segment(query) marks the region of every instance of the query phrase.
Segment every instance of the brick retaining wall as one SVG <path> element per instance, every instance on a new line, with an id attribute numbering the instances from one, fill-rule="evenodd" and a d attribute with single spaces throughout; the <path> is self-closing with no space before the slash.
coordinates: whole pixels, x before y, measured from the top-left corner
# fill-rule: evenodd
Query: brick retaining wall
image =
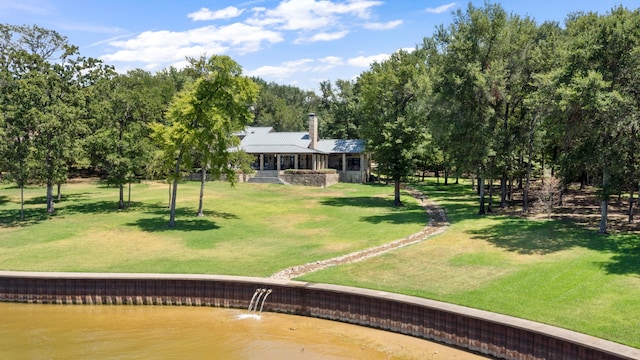
<path id="1" fill-rule="evenodd" d="M 578 359 L 583 360 L 640 359 L 640 350 L 586 335 L 534 322 L 474 309 L 425 299 L 379 291 L 340 286 L 258 278 L 203 275 L 64 273 L 0 272 L 0 301 L 37 303 L 82 304 L 178 305 L 247 308 L 254 293 L 259 288 L 273 290 L 264 304 L 264 311 L 276 312 L 314 317 L 362 325 L 436 341 L 499 358 L 510 359 Z"/>

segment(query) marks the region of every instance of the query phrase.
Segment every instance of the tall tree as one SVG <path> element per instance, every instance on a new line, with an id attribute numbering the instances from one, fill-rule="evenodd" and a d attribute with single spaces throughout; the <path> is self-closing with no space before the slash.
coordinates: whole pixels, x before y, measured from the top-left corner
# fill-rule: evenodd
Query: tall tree
<path id="1" fill-rule="evenodd" d="M 228 56 L 213 56 L 208 59 L 191 59 L 191 69 L 200 76 L 176 95 L 170 105 L 166 115 L 170 122 L 168 126 L 158 123 L 153 123 L 152 128 L 155 138 L 160 140 L 166 153 L 175 155 L 175 168 L 170 209 L 169 227 L 174 227 L 178 183 L 182 162 L 189 164 L 193 163 L 193 154 L 203 154 L 203 166 L 208 166 L 214 175 L 224 174 L 232 184 L 235 180 L 235 172 L 229 165 L 229 149 L 237 139 L 232 133 L 242 129 L 251 121 L 253 115 L 250 108 L 256 99 L 258 88 L 250 79 L 242 75 L 242 68 Z"/>
<path id="2" fill-rule="evenodd" d="M 354 81 L 338 79 L 333 83 L 327 80 L 320 83 L 320 88 L 322 95 L 319 108 L 319 114 L 322 120 L 320 124 L 320 132 L 324 137 L 340 139 L 356 139 L 360 138 L 359 130 L 362 120 L 358 108 L 358 100 L 356 92 L 356 85 Z"/>
<path id="3" fill-rule="evenodd" d="M 162 117 L 163 103 L 161 93 L 163 84 L 159 78 L 141 70 L 130 71 L 125 75 L 116 75 L 104 78 L 93 87 L 93 94 L 95 99 L 92 103 L 92 112 L 99 124 L 89 137 L 86 142 L 92 156 L 94 164 L 106 172 L 108 182 L 118 187 L 119 191 L 118 208 L 122 210 L 125 206 L 124 193 L 124 185 L 133 182 L 138 174 L 143 174 L 145 165 L 149 163 L 149 156 L 151 149 L 148 124 L 154 121 L 160 122 Z"/>
<path id="4" fill-rule="evenodd" d="M 25 165 L 29 163 L 35 179 L 46 184 L 47 190 L 47 212 L 54 213 L 53 185 L 66 179 L 69 164 L 73 159 L 74 140 L 85 125 L 80 121 L 82 110 L 82 98 L 79 94 L 83 79 L 90 69 L 100 64 L 96 60 L 83 58 L 78 55 L 77 48 L 67 43 L 67 39 L 56 32 L 35 26 L 21 26 L 1 25 L 0 30 L 1 36 L 0 43 L 4 79 L 8 82 L 3 100 L 6 127 L 12 127 L 7 139 L 12 142 L 11 149 L 12 162 L 17 165 L 19 170 L 14 169 L 19 186 L 23 186 L 26 181 Z"/>
<path id="5" fill-rule="evenodd" d="M 258 126 L 270 126 L 279 131 L 301 131 L 306 129 L 307 120 L 309 112 L 314 112 L 318 102 L 318 96 L 312 91 L 305 91 L 297 87 L 290 85 L 283 85 L 272 82 L 267 82 L 259 78 L 252 78 L 253 81 L 261 87 L 255 104 L 251 104 L 254 115 L 253 125 Z"/>
<path id="6" fill-rule="evenodd" d="M 508 16 L 502 7 L 496 4 L 486 4 L 481 9 L 469 4 L 465 13 L 459 10 L 455 13 L 453 23 L 447 28 L 441 26 L 435 35 L 436 47 L 441 52 L 439 68 L 441 74 L 435 78 L 436 108 L 441 113 L 433 117 L 432 128 L 442 126 L 447 129 L 446 135 L 451 142 L 449 150 L 453 162 L 458 169 L 477 174 L 480 196 L 479 214 L 485 214 L 485 178 L 490 172 L 498 150 L 497 127 L 502 117 L 505 100 L 505 81 L 507 72 L 504 54 Z"/>
<path id="7" fill-rule="evenodd" d="M 360 75 L 358 79 L 360 102 L 363 119 L 361 133 L 367 141 L 367 147 L 373 158 L 394 183 L 394 206 L 401 206 L 400 191 L 400 182 L 415 169 L 416 149 L 425 136 L 425 122 L 428 111 L 424 98 L 429 96 L 429 82 L 423 50 L 407 51 L 401 50 L 391 55 L 388 60 L 373 64 L 369 70 Z"/>
<path id="8" fill-rule="evenodd" d="M 571 15 L 566 24 L 567 34 L 565 66 L 558 76 L 559 105 L 562 116 L 558 125 L 564 147 L 562 167 L 564 176 L 570 175 L 577 163 L 598 172 L 600 178 L 601 218 L 599 228 L 600 233 L 607 233 L 608 201 L 615 188 L 612 180 L 625 176 L 626 165 L 624 159 L 629 150 L 627 139 L 633 139 L 639 112 L 638 97 L 640 62 L 640 10 L 631 11 L 619 6 L 607 14 L 583 13 Z"/>

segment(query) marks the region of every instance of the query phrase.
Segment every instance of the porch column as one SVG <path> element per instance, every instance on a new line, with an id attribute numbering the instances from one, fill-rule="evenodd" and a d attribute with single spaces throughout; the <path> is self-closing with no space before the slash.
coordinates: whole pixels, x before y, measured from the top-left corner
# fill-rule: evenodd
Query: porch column
<path id="1" fill-rule="evenodd" d="M 343 153 L 342 156 L 342 171 L 345 172 L 347 171 L 347 164 L 346 153 Z"/>
<path id="2" fill-rule="evenodd" d="M 317 166 L 316 162 L 317 160 L 317 156 L 316 154 L 312 154 L 312 170 L 317 170 Z"/>
<path id="3" fill-rule="evenodd" d="M 298 154 L 294 154 L 294 169 L 298 169 L 299 167 L 299 156 Z"/>
<path id="4" fill-rule="evenodd" d="M 279 171 L 281 166 L 280 163 L 280 154 L 276 154 L 276 170 L 278 170 Z"/>
<path id="5" fill-rule="evenodd" d="M 264 170 L 264 154 L 260 154 L 259 157 L 259 170 Z"/>

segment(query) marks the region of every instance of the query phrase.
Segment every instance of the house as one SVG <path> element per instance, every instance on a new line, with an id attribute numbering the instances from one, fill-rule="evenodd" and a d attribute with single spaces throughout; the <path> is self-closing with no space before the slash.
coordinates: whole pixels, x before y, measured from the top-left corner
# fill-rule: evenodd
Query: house
<path id="1" fill-rule="evenodd" d="M 339 175 L 339 182 L 363 183 L 368 180 L 370 172 L 370 156 L 365 151 L 365 142 L 361 140 L 333 139 L 318 139 L 318 117 L 314 114 L 309 114 L 309 132 L 278 132 L 271 127 L 248 127 L 243 131 L 237 134 L 241 140 L 239 148 L 256 157 L 252 166 L 258 173 L 257 177 L 278 177 L 285 169 L 305 169 L 309 170 L 334 169 Z"/>

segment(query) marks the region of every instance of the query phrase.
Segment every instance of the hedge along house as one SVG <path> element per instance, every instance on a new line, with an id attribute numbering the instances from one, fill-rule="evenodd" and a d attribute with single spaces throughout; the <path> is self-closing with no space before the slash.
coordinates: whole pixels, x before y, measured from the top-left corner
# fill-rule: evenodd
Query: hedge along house
<path id="1" fill-rule="evenodd" d="M 239 148 L 247 153 L 255 156 L 255 160 L 252 166 L 257 172 L 257 177 L 277 177 L 284 171 L 290 169 L 310 170 L 335 169 L 339 175 L 339 182 L 362 183 L 367 182 L 370 172 L 370 156 L 365 151 L 365 144 L 364 140 L 330 139 L 318 139 L 318 117 L 314 114 L 309 114 L 309 132 L 277 132 L 273 127 L 247 127 L 244 131 L 237 134 L 241 140 Z"/>

